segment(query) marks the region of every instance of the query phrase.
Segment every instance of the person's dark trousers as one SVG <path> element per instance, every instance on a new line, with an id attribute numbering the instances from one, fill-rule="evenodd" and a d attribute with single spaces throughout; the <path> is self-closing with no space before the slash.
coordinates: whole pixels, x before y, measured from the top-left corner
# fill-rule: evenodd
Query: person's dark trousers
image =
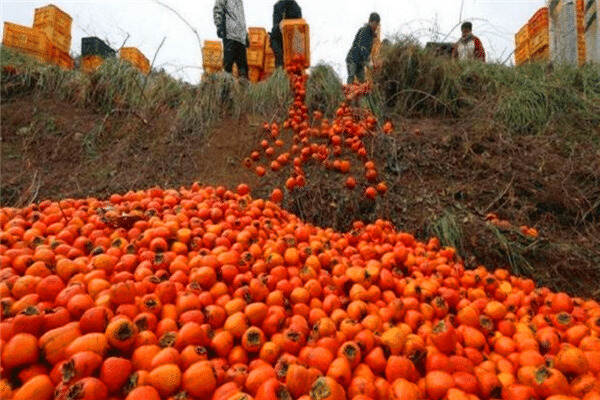
<path id="1" fill-rule="evenodd" d="M 351 84 L 355 82 L 355 78 L 361 83 L 365 81 L 365 69 L 363 65 L 347 60 L 347 67 L 348 75 L 347 84 Z"/>
<path id="2" fill-rule="evenodd" d="M 284 63 L 283 48 L 282 39 L 280 38 L 272 38 L 271 41 L 271 47 L 274 53 L 275 57 L 275 63 L 276 67 L 283 67 Z"/>
<path id="3" fill-rule="evenodd" d="M 246 48 L 243 44 L 239 42 L 234 40 L 224 39 L 224 68 L 226 72 L 231 73 L 234 62 L 238 68 L 239 76 L 244 76 L 242 77 L 248 78 L 248 70 Z"/>

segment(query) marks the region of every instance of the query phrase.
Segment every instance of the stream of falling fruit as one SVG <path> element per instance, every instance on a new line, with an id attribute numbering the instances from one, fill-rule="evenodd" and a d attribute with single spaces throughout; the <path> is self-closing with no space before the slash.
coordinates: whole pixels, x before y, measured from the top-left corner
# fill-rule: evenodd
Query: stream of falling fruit
<path id="1" fill-rule="evenodd" d="M 293 95 L 293 101 L 289 109 L 288 117 L 282 124 L 283 129 L 293 129 L 292 144 L 277 156 L 276 149 L 285 145 L 280 136 L 280 126 L 276 123 L 264 123 L 264 131 L 269 136 L 260 143 L 262 149 L 253 151 L 244 163 L 246 167 L 252 167 L 252 163 L 260 161 L 262 151 L 266 160 L 271 160 L 268 166 L 256 165 L 255 172 L 262 178 L 269 169 L 274 172 L 280 171 L 292 162 L 291 175 L 287 180 L 285 186 L 289 192 L 306 184 L 306 176 L 303 166 L 309 162 L 319 163 L 323 168 L 332 169 L 347 175 L 351 168 L 351 160 L 341 158 L 344 145 L 364 163 L 365 175 L 368 184 L 364 191 L 366 198 L 375 199 L 378 194 L 383 195 L 387 190 L 387 184 L 382 181 L 378 182 L 378 174 L 374 161 L 369 159 L 363 139 L 376 133 L 378 121 L 369 110 L 358 107 L 361 97 L 368 94 L 371 89 L 371 83 L 345 85 L 345 101 L 338 108 L 332 121 L 323 118 L 323 113 L 317 110 L 313 112 L 311 126 L 309 112 L 305 103 L 307 76 L 302 56 L 296 56 L 287 70 Z M 280 203 L 283 197 L 283 191 L 277 188 L 272 191 L 271 200 Z M 358 183 L 354 176 L 348 176 L 344 185 L 349 189 L 354 189 Z M 393 131 L 392 122 L 386 122 L 381 129 L 386 135 Z"/>

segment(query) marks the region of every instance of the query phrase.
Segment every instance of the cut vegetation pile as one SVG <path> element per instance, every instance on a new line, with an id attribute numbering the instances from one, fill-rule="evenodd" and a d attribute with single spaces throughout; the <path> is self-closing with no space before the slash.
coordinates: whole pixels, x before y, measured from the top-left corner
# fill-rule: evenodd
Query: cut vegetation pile
<path id="1" fill-rule="evenodd" d="M 600 71 L 597 65 L 577 68 L 534 65 L 518 68 L 476 63 L 457 64 L 430 54 L 404 39 L 383 50 L 383 67 L 374 74 L 374 92 L 362 101 L 382 122 L 390 118 L 397 129 L 393 136 L 377 135 L 364 141 L 369 155 L 378 165 L 380 178 L 388 183 L 388 194 L 374 202 L 364 199 L 361 192 L 348 192 L 339 173 L 310 167 L 306 171 L 308 185 L 285 196 L 283 206 L 307 221 L 348 231 L 354 219 L 372 221 L 379 217 L 391 220 L 398 228 L 416 233 L 419 238 L 438 236 L 444 245 L 455 245 L 468 267 L 482 264 L 509 268 L 514 272 L 535 278 L 539 283 L 580 295 L 600 296 L 600 254 Z M 286 175 L 268 176 L 259 182 L 251 171 L 239 167 L 263 136 L 262 123 L 285 119 L 291 99 L 288 79 L 282 72 L 257 85 L 243 85 L 220 73 L 193 87 L 156 71 L 145 78 L 125 64 L 109 61 L 91 76 L 42 66 L 2 49 L 2 205 L 23 205 L 44 198 L 99 196 L 155 185 L 174 187 L 197 180 L 207 184 L 234 186 L 242 182 L 249 183 L 255 196 L 267 197 L 274 187 L 284 187 Z M 329 119 L 342 97 L 341 82 L 328 65 L 315 66 L 305 90 L 309 110 L 322 109 Z M 511 224 L 498 226 L 485 220 L 491 211 Z M 538 238 L 520 234 L 520 225 L 537 228 Z M 292 139 L 285 130 L 281 137 Z M 360 177 L 362 171 L 350 171 Z"/>

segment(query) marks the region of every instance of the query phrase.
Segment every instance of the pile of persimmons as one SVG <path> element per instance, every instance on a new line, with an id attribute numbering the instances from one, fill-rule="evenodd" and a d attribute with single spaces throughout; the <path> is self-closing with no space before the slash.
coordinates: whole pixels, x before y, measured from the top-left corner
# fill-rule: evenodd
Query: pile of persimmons
<path id="1" fill-rule="evenodd" d="M 263 177 L 269 169 L 273 172 L 291 171 L 285 185 L 287 190 L 304 187 L 306 183 L 305 165 L 310 162 L 316 163 L 327 169 L 348 175 L 345 181 L 345 187 L 351 190 L 357 186 L 357 179 L 351 173 L 351 155 L 364 165 L 364 196 L 374 200 L 378 194 L 383 195 L 387 190 L 387 184 L 379 179 L 375 164 L 368 156 L 363 139 L 377 133 L 378 121 L 371 112 L 359 106 L 360 99 L 371 91 L 370 83 L 347 85 L 344 89 L 346 101 L 339 106 L 332 121 L 325 119 L 321 111 L 313 111 L 311 120 L 305 101 L 308 76 L 305 72 L 302 56 L 296 56 L 292 65 L 287 70 L 293 95 L 293 101 L 289 108 L 287 119 L 282 124 L 282 129 L 291 129 L 293 133 L 292 142 L 282 151 L 277 151 L 285 145 L 281 137 L 280 125 L 275 122 L 262 125 L 267 138 L 261 141 L 259 148 L 251 152 L 250 156 L 244 160 L 244 165 L 249 168 L 253 168 L 258 176 Z M 283 197 L 282 189 L 275 189 L 272 196 L 273 201 L 280 201 Z M 393 132 L 393 125 L 387 121 L 380 130 L 386 134 Z M 260 164 L 261 159 L 269 165 Z"/>
<path id="2" fill-rule="evenodd" d="M 20 209 L 0 208 L 0 399 L 29 400 L 159 400 L 289 400 L 372 400 L 600 399 L 600 304 L 535 286 L 533 280 L 514 276 L 505 270 L 465 269 L 452 248 L 441 248 L 436 238 L 424 243 L 380 220 L 368 225 L 357 221 L 350 232 L 341 233 L 307 224 L 275 205 L 283 199 L 283 191 L 275 188 L 270 201 L 250 198 L 248 185 L 240 185 L 236 191 L 196 185 L 178 190 L 153 189 L 111 196 L 106 202 L 93 198 L 43 202 Z M 277 123 L 264 126 L 269 138 L 245 162 L 250 168 L 264 156 L 271 160 L 269 168 L 276 172 L 291 163 L 292 173 L 285 185 L 288 191 L 305 185 L 304 163 L 314 161 L 343 173 L 350 173 L 350 160 L 340 158 L 344 146 L 365 164 L 365 197 L 374 198 L 388 189 L 384 182 L 378 182 L 375 165 L 369 158 L 362 138 L 374 134 L 378 123 L 371 113 L 350 106 L 370 89 L 367 85 L 350 85 L 332 123 L 315 111 L 311 126 L 304 101 L 306 77 L 301 66 L 288 68 L 295 98 L 283 127 L 295 132 L 290 150 L 277 156 L 274 147 L 283 147 Z M 350 175 L 345 184 L 350 190 L 356 186 L 356 180 Z M 380 130 L 388 134 L 394 128 L 387 122 Z M 264 176 L 267 168 L 258 165 L 255 172 Z"/>
<path id="3" fill-rule="evenodd" d="M 146 400 L 163 399 L 265 400 L 270 399 L 511 399 L 600 399 L 600 307 L 598 303 L 535 287 L 533 280 L 513 276 L 505 270 L 465 269 L 451 248 L 441 248 L 436 238 L 424 243 L 380 220 L 369 226 L 357 221 L 347 234 L 306 224 L 269 201 L 251 198 L 244 184 L 236 191 L 196 185 L 178 190 L 153 189 L 111 196 L 106 202 L 93 199 L 46 201 L 20 209 L 0 209 L 1 384 L 1 399 L 75 400 L 110 399 Z"/>

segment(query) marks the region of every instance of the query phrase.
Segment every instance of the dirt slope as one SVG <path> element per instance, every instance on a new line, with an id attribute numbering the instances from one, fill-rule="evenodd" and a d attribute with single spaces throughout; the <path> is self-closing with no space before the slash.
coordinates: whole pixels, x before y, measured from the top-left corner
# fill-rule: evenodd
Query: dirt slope
<path id="1" fill-rule="evenodd" d="M 28 201 L 41 199 L 88 196 L 105 196 L 111 193 L 158 185 L 169 187 L 184 185 L 197 181 L 213 185 L 221 184 L 230 186 L 245 181 L 253 182 L 254 176 L 247 171 L 239 168 L 246 149 L 257 140 L 257 133 L 245 123 L 237 122 L 228 123 L 206 135 L 177 138 L 170 134 L 171 115 L 167 113 L 144 122 L 133 114 L 96 114 L 84 109 L 73 108 L 70 104 L 26 96 L 2 105 L 2 178 L 3 204 L 18 205 Z"/>

